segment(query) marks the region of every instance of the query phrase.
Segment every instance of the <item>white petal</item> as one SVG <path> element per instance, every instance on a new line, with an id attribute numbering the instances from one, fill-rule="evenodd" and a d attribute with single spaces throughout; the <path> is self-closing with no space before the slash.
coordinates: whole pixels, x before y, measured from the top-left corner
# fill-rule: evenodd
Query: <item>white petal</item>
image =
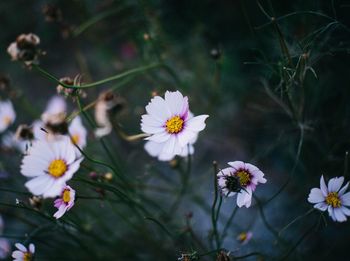
<path id="1" fill-rule="evenodd" d="M 319 203 L 324 201 L 325 199 L 325 198 L 322 193 L 321 189 L 317 188 L 313 188 L 310 193 L 308 199 L 309 202 L 312 203 Z"/>
<path id="2" fill-rule="evenodd" d="M 61 205 L 58 210 L 54 215 L 55 218 L 58 219 L 64 215 L 67 209 L 65 205 Z"/>
<path id="3" fill-rule="evenodd" d="M 346 216 L 350 216 L 350 209 L 347 208 L 342 206 L 341 208 L 343 212 Z"/>
<path id="4" fill-rule="evenodd" d="M 239 207 L 246 206 L 248 208 L 251 204 L 251 202 L 252 194 L 250 193 L 245 192 L 247 191 L 241 190 L 242 191 L 238 193 L 237 198 L 237 206 Z"/>
<path id="5" fill-rule="evenodd" d="M 28 189 L 33 195 L 41 195 L 45 193 L 51 187 L 55 181 L 54 178 L 47 174 L 46 175 L 42 175 L 34 178 L 26 182 L 25 185 Z"/>
<path id="6" fill-rule="evenodd" d="M 240 161 L 236 161 L 232 162 L 228 162 L 228 165 L 232 166 L 232 168 L 234 168 L 236 170 L 242 169 L 246 169 L 245 164 L 244 162 Z"/>
<path id="7" fill-rule="evenodd" d="M 167 91 L 166 90 L 165 97 L 165 101 L 167 104 L 167 105 L 169 108 L 172 115 L 176 115 L 180 116 L 182 112 L 184 105 L 184 98 L 182 94 L 178 91 L 173 92 Z"/>
<path id="8" fill-rule="evenodd" d="M 29 249 L 30 253 L 34 254 L 35 252 L 35 248 L 34 244 L 30 244 L 29 247 Z"/>
<path id="9" fill-rule="evenodd" d="M 166 131 L 165 130 L 165 128 L 163 126 L 159 127 L 155 127 L 144 124 L 141 124 L 141 130 L 146 133 L 149 134 L 154 134 L 162 132 Z"/>
<path id="10" fill-rule="evenodd" d="M 52 198 L 60 195 L 62 191 L 65 186 L 65 184 L 63 180 L 57 179 L 48 190 L 47 190 L 43 193 L 43 197 L 46 198 Z"/>
<path id="11" fill-rule="evenodd" d="M 345 192 L 347 189 L 349 185 L 349 182 L 347 182 L 345 186 L 339 190 L 338 194 L 340 195 L 338 196 L 342 196 Z"/>
<path id="12" fill-rule="evenodd" d="M 179 143 L 181 147 L 184 147 L 188 145 L 192 141 L 197 138 L 198 134 L 198 133 L 191 131 L 187 129 L 185 129 L 176 135 Z"/>
<path id="13" fill-rule="evenodd" d="M 144 147 L 145 149 L 151 156 L 156 157 L 159 155 L 163 148 L 164 144 L 165 143 L 159 143 L 151 141 L 149 141 L 145 143 Z"/>
<path id="14" fill-rule="evenodd" d="M 337 178 L 333 178 L 329 180 L 328 187 L 329 192 L 338 192 L 344 181 L 344 177 L 335 177 Z"/>
<path id="15" fill-rule="evenodd" d="M 341 208 L 336 208 L 334 209 L 334 213 L 335 219 L 339 222 L 343 222 L 347 220 L 347 219 L 343 212 Z"/>
<path id="16" fill-rule="evenodd" d="M 320 179 L 320 187 L 322 192 L 325 197 L 327 196 L 329 192 L 328 193 L 328 189 L 325 182 L 323 175 L 322 175 Z"/>
<path id="17" fill-rule="evenodd" d="M 341 196 L 340 195 L 342 205 L 349 206 L 350 206 L 350 192 L 344 194 Z"/>
<path id="18" fill-rule="evenodd" d="M 201 116 L 197 116 L 190 119 L 185 122 L 185 129 L 198 132 L 203 130 L 205 127 L 206 126 L 205 121 L 209 116 L 210 115 L 199 115 Z"/>
<path id="19" fill-rule="evenodd" d="M 316 204 L 315 203 L 314 208 L 318 209 L 322 211 L 326 211 L 328 207 L 328 206 L 325 202 L 321 202 Z"/>
<path id="20" fill-rule="evenodd" d="M 176 148 L 175 147 L 176 138 L 175 135 L 171 135 L 169 139 L 165 142 L 162 150 L 161 153 L 170 154 L 174 154 Z"/>
<path id="21" fill-rule="evenodd" d="M 146 114 L 144 114 L 143 116 L 142 114 L 141 124 L 142 124 L 154 127 L 160 127 L 164 125 L 166 123 L 163 121 L 161 121 L 155 118 L 150 115 Z"/>
<path id="22" fill-rule="evenodd" d="M 12 255 L 13 258 L 21 260 L 22 259 L 23 260 L 24 253 L 21 251 L 17 250 L 13 252 Z M 24 252 L 26 252 L 25 250 Z"/>
<path id="23" fill-rule="evenodd" d="M 168 107 L 164 99 L 158 96 L 157 96 L 152 99 L 151 99 L 150 103 L 146 106 L 146 110 L 148 114 L 159 121 L 163 122 L 165 123 L 167 119 L 168 119 L 172 116 Z"/>
<path id="24" fill-rule="evenodd" d="M 15 245 L 17 249 L 18 249 L 23 252 L 27 252 L 27 248 L 22 244 L 20 243 L 16 243 Z"/>
<path id="25" fill-rule="evenodd" d="M 170 134 L 164 131 L 164 132 L 154 134 L 151 136 L 144 139 L 148 140 L 160 143 L 167 141 L 171 136 Z"/>

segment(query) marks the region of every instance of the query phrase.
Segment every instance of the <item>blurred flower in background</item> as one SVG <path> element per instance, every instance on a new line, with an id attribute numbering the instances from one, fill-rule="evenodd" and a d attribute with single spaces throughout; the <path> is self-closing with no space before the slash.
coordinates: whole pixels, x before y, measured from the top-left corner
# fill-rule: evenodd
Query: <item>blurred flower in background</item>
<path id="1" fill-rule="evenodd" d="M 68 185 L 64 187 L 59 198 L 54 201 L 54 205 L 58 210 L 54 215 L 55 218 L 58 219 L 62 217 L 65 213 L 65 212 L 69 210 L 74 206 L 75 196 L 75 190 L 70 187 Z"/>
<path id="2" fill-rule="evenodd" d="M 0 101 L 0 133 L 4 132 L 15 120 L 16 118 L 16 114 L 11 101 L 9 100 L 5 100 L 7 101 Z"/>
<path id="3" fill-rule="evenodd" d="M 16 243 L 15 245 L 18 250 L 15 250 L 12 254 L 13 259 L 14 257 L 14 261 L 30 261 L 34 260 L 35 248 L 34 244 L 29 244 L 28 250 L 24 245 L 20 243 Z"/>

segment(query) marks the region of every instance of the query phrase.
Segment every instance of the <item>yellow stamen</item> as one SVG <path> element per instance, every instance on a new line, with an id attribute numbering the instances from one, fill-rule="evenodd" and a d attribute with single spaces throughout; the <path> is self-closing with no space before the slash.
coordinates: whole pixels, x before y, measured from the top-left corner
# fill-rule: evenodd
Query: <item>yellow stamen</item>
<path id="1" fill-rule="evenodd" d="M 7 125 L 11 124 L 12 120 L 12 118 L 8 116 L 4 116 L 3 121 L 4 124 Z"/>
<path id="2" fill-rule="evenodd" d="M 341 206 L 341 201 L 337 192 L 330 192 L 327 196 L 325 200 L 327 204 L 333 207 L 333 208 L 337 208 Z"/>
<path id="3" fill-rule="evenodd" d="M 247 233 L 245 232 L 243 232 L 238 235 L 238 240 L 242 242 L 246 240 L 247 238 Z"/>
<path id="4" fill-rule="evenodd" d="M 249 184 L 251 179 L 251 177 L 249 173 L 247 171 L 243 170 L 239 170 L 235 175 L 239 178 L 239 183 L 240 181 L 241 186 L 245 186 Z"/>
<path id="5" fill-rule="evenodd" d="M 81 137 L 77 134 L 71 136 L 71 140 L 73 144 L 78 145 L 80 138 Z"/>
<path id="6" fill-rule="evenodd" d="M 32 254 L 29 252 L 25 252 L 23 256 L 23 261 L 31 261 L 32 259 Z"/>
<path id="7" fill-rule="evenodd" d="M 69 203 L 70 199 L 71 199 L 70 196 L 70 190 L 66 189 L 67 190 L 64 190 L 62 198 L 64 202 L 65 203 Z"/>
<path id="8" fill-rule="evenodd" d="M 51 162 L 48 168 L 48 170 L 49 174 L 56 178 L 58 178 L 64 175 L 67 170 L 67 166 L 64 160 L 60 159 L 56 159 Z"/>
<path id="9" fill-rule="evenodd" d="M 166 129 L 168 133 L 173 134 L 179 133 L 183 128 L 184 121 L 178 116 L 175 116 L 166 121 Z"/>

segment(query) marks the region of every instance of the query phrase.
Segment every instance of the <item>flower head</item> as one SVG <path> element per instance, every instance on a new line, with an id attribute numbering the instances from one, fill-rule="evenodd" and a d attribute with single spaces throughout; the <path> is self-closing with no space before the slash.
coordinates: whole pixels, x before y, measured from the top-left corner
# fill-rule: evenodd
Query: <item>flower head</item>
<path id="1" fill-rule="evenodd" d="M 166 91 L 164 100 L 161 96 L 155 96 L 146 107 L 147 114 L 142 115 L 141 130 L 150 136 L 145 139 L 154 142 L 146 146 L 146 150 L 153 156 L 170 159 L 177 155 L 184 154 L 184 151 L 189 144 L 193 144 L 197 137 L 199 132 L 203 130 L 206 126 L 205 121 L 208 115 L 203 115 L 192 117 L 189 111 L 188 97 L 184 97 L 179 91 L 173 92 Z M 159 143 L 156 145 L 153 143 Z"/>
<path id="2" fill-rule="evenodd" d="M 44 140 L 35 141 L 29 150 L 27 155 L 23 158 L 21 168 L 21 173 L 25 176 L 32 178 L 25 185 L 33 195 L 41 195 L 45 198 L 59 196 L 67 181 L 71 179 L 74 173 L 79 169 L 80 163 L 83 159 L 76 153 L 76 149 L 68 136 L 61 136 L 61 137 L 52 141 L 42 141 Z"/>
<path id="3" fill-rule="evenodd" d="M 22 34 L 17 37 L 15 42 L 11 43 L 8 48 L 7 51 L 8 53 L 11 57 L 13 61 L 21 61 L 25 63 L 26 65 L 30 66 L 33 62 L 37 62 L 38 58 L 43 52 L 39 50 L 37 46 L 40 44 L 40 38 L 36 35 L 32 33 L 28 33 L 30 34 Z"/>
<path id="4" fill-rule="evenodd" d="M 330 179 L 327 187 L 324 178 L 322 174 L 320 181 L 320 188 L 315 188 L 311 189 L 308 199 L 309 203 L 315 204 L 314 208 L 324 211 L 328 210 L 329 215 L 333 221 L 342 222 L 347 220 L 346 216 L 350 216 L 350 209 L 346 207 L 350 207 L 350 192 L 345 193 L 349 185 L 349 182 L 342 187 L 344 181 L 344 177 L 337 177 Z"/>
<path id="5" fill-rule="evenodd" d="M 69 136 L 70 134 L 72 142 L 80 148 L 84 148 L 86 145 L 87 130 L 85 128 L 82 123 L 82 121 L 80 117 L 78 116 L 73 119 L 68 128 Z"/>
<path id="6" fill-rule="evenodd" d="M 247 232 L 242 232 L 237 236 L 237 240 L 243 245 L 247 244 L 251 239 L 253 235 L 253 233 L 249 231 Z"/>
<path id="7" fill-rule="evenodd" d="M 58 219 L 64 215 L 66 211 L 73 207 L 75 199 L 75 190 L 70 187 L 68 185 L 64 187 L 59 198 L 54 201 L 54 205 L 58 210 L 54 215 L 55 218 Z"/>
<path id="8" fill-rule="evenodd" d="M 30 261 L 34 260 L 35 247 L 34 244 L 30 244 L 28 249 L 23 245 L 19 243 L 16 243 L 15 245 L 18 250 L 13 251 L 12 256 L 14 259 L 14 261 Z"/>
<path id="9" fill-rule="evenodd" d="M 219 171 L 217 175 L 218 179 L 218 184 L 222 192 L 225 196 L 229 197 L 233 196 L 238 193 L 237 198 L 237 203 L 238 207 L 246 206 L 247 208 L 251 206 L 252 194 L 255 190 L 258 183 L 266 183 L 266 179 L 264 177 L 264 173 L 255 166 L 251 164 L 240 161 L 228 162 L 231 167 L 226 168 Z"/>
<path id="10" fill-rule="evenodd" d="M 14 121 L 16 117 L 16 113 L 15 112 L 12 104 L 10 100 L 6 100 L 8 101 L 0 101 L 0 133 L 4 132 Z"/>

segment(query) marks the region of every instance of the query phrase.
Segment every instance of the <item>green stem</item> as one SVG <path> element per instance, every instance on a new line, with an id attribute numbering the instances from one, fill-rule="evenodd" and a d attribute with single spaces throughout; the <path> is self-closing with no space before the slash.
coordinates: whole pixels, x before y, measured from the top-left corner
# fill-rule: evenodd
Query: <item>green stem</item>
<path id="1" fill-rule="evenodd" d="M 217 178 L 217 163 L 215 162 L 213 162 L 214 172 L 214 198 L 211 210 L 211 217 L 213 229 L 213 236 L 215 240 L 217 250 L 218 249 L 220 248 L 220 244 L 219 239 L 217 228 L 217 221 L 215 217 L 217 200 L 218 199 L 218 195 Z"/>
<path id="2" fill-rule="evenodd" d="M 53 82 L 62 86 L 66 88 L 75 89 L 80 89 L 89 88 L 104 84 L 113 81 L 119 80 L 125 77 L 129 76 L 133 76 L 141 74 L 149 70 L 150 70 L 157 68 L 166 66 L 160 63 L 156 63 L 154 64 L 153 64 L 137 68 L 129 70 L 119 74 L 106 78 L 102 80 L 87 84 L 79 85 L 80 86 L 74 85 L 69 85 L 60 81 L 59 80 L 59 79 L 40 67 L 39 65 L 33 64 L 33 66 L 32 67 L 44 76 Z"/>

